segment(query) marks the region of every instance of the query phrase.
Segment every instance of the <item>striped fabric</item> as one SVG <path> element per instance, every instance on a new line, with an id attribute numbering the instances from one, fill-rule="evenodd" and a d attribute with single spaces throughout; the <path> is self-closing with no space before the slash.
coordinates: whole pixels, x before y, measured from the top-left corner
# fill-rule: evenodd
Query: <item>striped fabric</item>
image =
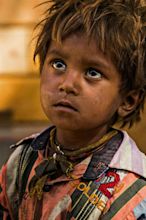
<path id="1" fill-rule="evenodd" d="M 143 202 L 146 200 L 146 180 L 145 182 L 146 174 L 146 158 L 144 153 L 140 152 L 135 143 L 128 135 L 127 132 L 123 132 L 124 136 L 123 140 L 120 147 L 114 156 L 110 164 L 109 163 L 109 167 L 118 169 L 119 170 L 123 170 L 128 171 L 128 173 L 121 183 L 122 186 L 120 191 L 117 193 L 115 193 L 112 199 L 108 201 L 106 210 L 106 214 L 104 215 L 103 220 L 107 220 L 111 219 L 115 220 L 122 219 L 130 219 L 128 220 L 137 219 L 146 219 L 146 203 Z"/>
<path id="2" fill-rule="evenodd" d="M 45 185 L 42 199 L 37 201 L 37 197 L 30 197 L 28 188 L 30 180 L 31 180 L 35 173 L 35 169 L 44 159 L 44 147 L 46 142 L 48 131 L 44 133 L 39 135 L 33 142 L 34 146 L 31 150 L 31 152 L 38 152 L 36 159 L 31 165 L 31 169 L 28 179 L 23 179 L 26 183 L 26 189 L 23 194 L 21 204 L 18 204 L 18 196 L 20 193 L 17 188 L 18 186 L 18 173 L 17 168 L 20 163 L 19 159 L 26 142 L 24 141 L 19 143 L 17 148 L 11 156 L 8 162 L 3 166 L 0 177 L 0 219 L 3 220 L 53 220 L 95 220 L 99 219 L 104 220 L 142 220 L 146 219 L 146 158 L 144 154 L 140 152 L 133 140 L 128 135 L 126 132 L 119 132 L 120 135 L 114 138 L 107 145 L 101 153 L 91 155 L 76 165 L 72 173 L 73 178 L 64 175 L 60 176 L 55 179 L 48 179 Z M 18 211 L 19 217 L 14 216 L 12 210 Z M 123 137 L 122 142 L 120 138 L 118 142 L 118 137 Z M 28 145 L 30 139 L 26 139 Z"/>
<path id="3" fill-rule="evenodd" d="M 107 206 L 109 209 L 103 217 L 103 220 L 107 220 L 111 219 L 115 220 L 122 219 L 128 219 L 128 215 L 129 217 L 129 219 L 137 219 L 135 214 L 136 212 L 136 210 L 134 214 L 135 207 L 137 207 L 142 202 L 144 197 L 146 197 L 146 183 L 145 179 L 139 177 L 139 178 L 133 174 L 128 174 L 130 175 L 126 175 L 122 182 L 123 186 L 119 192 L 114 195 L 112 199 L 108 201 Z M 139 211 L 139 215 L 141 215 L 145 214 L 146 209 L 146 205 L 145 207 L 145 212 L 143 208 L 143 210 Z M 133 214 L 133 218 L 132 216 Z"/>
<path id="4" fill-rule="evenodd" d="M 146 178 L 146 158 L 145 154 L 140 151 L 137 147 L 135 143 L 129 136 L 127 133 L 128 132 L 123 132 L 124 136 L 123 140 L 120 147 L 114 156 L 110 164 L 109 163 L 109 167 L 114 168 L 126 170 L 134 173 L 144 177 Z"/>

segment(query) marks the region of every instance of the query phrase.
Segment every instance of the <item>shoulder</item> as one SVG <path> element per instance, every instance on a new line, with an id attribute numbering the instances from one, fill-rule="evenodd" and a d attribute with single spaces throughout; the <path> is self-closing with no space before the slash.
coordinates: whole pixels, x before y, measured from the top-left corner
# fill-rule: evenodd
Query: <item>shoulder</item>
<path id="1" fill-rule="evenodd" d="M 15 149 L 14 150 L 12 154 L 10 156 L 6 164 L 4 164 L 1 170 L 0 177 L 0 184 L 2 192 L 2 194 L 0 194 L 4 196 L 4 198 L 7 198 L 7 205 L 11 211 L 9 212 L 14 211 L 10 214 L 15 216 L 18 208 L 17 206 L 19 197 L 19 187 L 20 189 L 19 179 L 21 179 L 21 176 L 19 175 L 23 174 L 23 170 L 22 167 L 24 167 L 28 161 L 27 157 L 28 159 L 31 151 L 32 153 L 33 151 L 32 147 L 31 149 L 31 144 L 34 139 L 37 135 L 32 135 L 30 136 L 25 138 L 21 140 L 15 144 L 10 147 Z M 15 217 L 13 218 L 16 219 Z"/>
<path id="2" fill-rule="evenodd" d="M 10 156 L 6 164 L 5 163 L 6 171 L 6 182 L 9 183 L 10 183 L 17 179 L 18 171 L 22 158 L 27 157 L 25 156 L 31 152 L 29 151 L 33 151 L 31 144 L 34 139 L 37 135 L 38 134 L 35 134 L 20 140 L 20 141 L 15 144 L 10 146 L 10 148 L 13 148 L 14 150 Z"/>
<path id="3" fill-rule="evenodd" d="M 16 187 L 16 183 L 18 178 L 19 169 L 21 169 L 21 165 L 28 162 L 29 155 L 33 152 L 33 148 L 31 146 L 32 141 L 34 140 L 37 135 L 37 134 L 33 135 L 32 135 L 21 140 L 15 144 L 11 146 L 10 147 L 14 149 L 14 150 L 10 156 L 7 162 L 3 166 L 1 170 L 1 175 L 3 178 L 3 183 L 4 181 L 6 186 L 7 184 L 7 190 L 10 191 L 13 189 L 15 192 Z M 8 192 L 8 194 L 13 194 L 13 192 Z M 12 187 L 9 187 L 10 186 Z"/>
<path id="4" fill-rule="evenodd" d="M 11 154 L 9 160 L 8 158 L 8 162 L 9 164 L 11 160 L 12 161 L 14 162 L 14 159 L 18 158 L 22 152 L 26 147 L 31 147 L 31 145 L 32 141 L 36 138 L 38 134 L 33 134 L 33 135 L 26 137 L 22 139 L 16 143 L 10 146 L 11 149 L 14 149 L 13 153 Z"/>
<path id="5" fill-rule="evenodd" d="M 15 171 L 17 166 L 18 166 L 21 155 L 24 149 L 27 149 L 25 148 L 30 147 L 33 140 L 35 136 L 33 135 L 30 136 L 25 138 L 20 140 L 20 141 L 15 144 L 11 145 L 10 148 L 14 149 L 14 150 L 10 156 L 6 164 L 7 166 L 7 170 L 11 170 L 9 171 L 11 172 L 12 169 L 14 171 Z M 6 171 L 8 172 L 10 172 L 8 171 Z"/>
<path id="6" fill-rule="evenodd" d="M 50 127 L 44 130 L 39 133 L 33 134 L 30 136 L 24 138 L 19 141 L 15 144 L 11 145 L 10 148 L 14 149 L 13 153 L 11 155 L 8 160 L 8 166 L 10 166 L 10 169 L 16 165 L 17 167 L 21 157 L 22 157 L 26 159 L 30 152 L 35 152 L 35 153 L 40 150 L 44 150 L 48 141 L 49 134 L 51 129 L 52 129 L 52 126 L 50 126 Z M 26 158 L 25 156 L 26 154 Z"/>
<path id="7" fill-rule="evenodd" d="M 146 155 L 142 152 L 141 152 L 139 148 L 133 139 L 124 131 L 122 131 L 123 135 L 123 139 L 119 147 L 119 148 L 114 155 L 109 165 L 110 168 L 115 168 L 119 170 L 123 170 L 131 172 L 143 177 L 146 178 Z"/>
<path id="8" fill-rule="evenodd" d="M 33 134 L 20 140 L 16 143 L 11 145 L 10 148 L 16 148 L 23 145 L 24 146 L 28 144 L 32 144 L 31 143 L 34 139 L 35 138 L 40 134 L 38 132 L 37 134 Z"/>

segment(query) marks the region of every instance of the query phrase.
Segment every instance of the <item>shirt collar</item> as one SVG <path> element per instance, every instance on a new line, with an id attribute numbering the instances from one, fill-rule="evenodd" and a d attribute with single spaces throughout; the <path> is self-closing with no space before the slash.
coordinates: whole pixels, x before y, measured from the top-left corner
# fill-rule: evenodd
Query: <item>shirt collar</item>
<path id="1" fill-rule="evenodd" d="M 50 126 L 50 127 L 41 132 L 41 133 L 34 138 L 31 144 L 31 146 L 34 150 L 38 151 L 39 150 L 45 150 L 50 137 L 50 132 L 54 126 Z"/>
<path id="2" fill-rule="evenodd" d="M 111 138 L 111 140 L 106 143 L 104 147 L 100 152 L 94 153 L 93 152 L 92 158 L 91 156 L 89 161 L 88 159 L 88 162 L 86 170 L 82 173 L 83 179 L 96 179 L 103 173 L 108 169 L 108 166 L 112 159 L 115 153 L 119 147 L 123 137 L 121 136 L 123 136 L 121 132 L 118 132 L 118 134 Z M 52 125 L 51 127 L 47 128 L 36 137 L 33 140 L 31 144 L 31 147 L 35 150 L 45 150 L 46 147 L 49 140 L 50 134 L 50 132 L 53 127 Z"/>
<path id="3" fill-rule="evenodd" d="M 135 143 L 129 136 L 126 131 L 119 131 L 117 135 L 116 135 L 109 141 L 101 152 L 94 153 L 85 172 L 83 176 L 84 179 L 96 179 L 109 168 L 113 168 L 125 170 L 129 171 L 144 177 L 146 178 L 146 158 L 144 154 L 138 148 Z M 51 127 L 47 128 L 36 137 L 32 141 L 31 145 L 34 150 L 45 150 L 47 144 L 50 136 L 50 132 L 53 127 L 52 125 Z"/>
<path id="4" fill-rule="evenodd" d="M 112 159 L 119 147 L 122 141 L 123 137 L 122 131 L 121 133 L 120 131 L 107 142 L 102 150 L 98 152 L 99 151 L 95 152 L 94 153 L 89 164 L 87 169 L 83 176 L 84 179 L 91 179 L 93 180 L 98 178 L 109 169 L 109 165 Z"/>
<path id="5" fill-rule="evenodd" d="M 123 139 L 121 144 L 119 148 L 115 154 L 109 165 L 110 168 L 113 168 L 120 169 L 132 172 L 146 178 L 146 158 L 145 154 L 140 151 L 137 146 L 135 142 L 131 139 L 127 133 L 128 132 L 123 131 Z"/>

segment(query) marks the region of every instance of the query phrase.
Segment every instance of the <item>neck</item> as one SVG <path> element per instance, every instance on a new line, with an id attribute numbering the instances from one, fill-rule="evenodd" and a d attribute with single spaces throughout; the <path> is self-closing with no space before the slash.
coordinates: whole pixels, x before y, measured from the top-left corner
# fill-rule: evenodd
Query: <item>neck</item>
<path id="1" fill-rule="evenodd" d="M 56 138 L 60 145 L 64 147 L 64 149 L 73 150 L 77 150 L 83 147 L 85 147 L 98 141 L 99 140 L 107 133 L 108 129 L 100 129 L 100 131 L 98 131 L 98 129 L 83 131 L 71 131 L 67 130 L 57 129 Z"/>

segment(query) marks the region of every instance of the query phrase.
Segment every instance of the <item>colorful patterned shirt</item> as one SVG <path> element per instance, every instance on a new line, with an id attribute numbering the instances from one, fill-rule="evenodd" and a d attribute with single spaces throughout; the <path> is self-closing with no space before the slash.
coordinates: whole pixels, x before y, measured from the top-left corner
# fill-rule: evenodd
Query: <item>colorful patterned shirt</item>
<path id="1" fill-rule="evenodd" d="M 129 137 L 127 133 L 119 131 L 118 134 L 113 137 L 100 152 L 95 152 L 82 160 L 77 164 L 69 177 L 63 174 L 53 179 L 48 178 L 45 182 L 42 195 L 39 199 L 36 193 L 31 197 L 29 188 L 32 178 L 36 173 L 36 171 L 45 158 L 46 145 L 47 145 L 49 138 L 49 133 L 51 128 L 50 128 L 42 132 L 42 133 L 24 140 L 15 145 L 16 149 L 2 169 L 0 177 L 0 219 L 5 220 L 11 219 L 16 220 L 63 220 L 67 219 L 76 220 L 95 220 L 99 219 L 106 220 L 112 219 L 117 220 L 121 219 L 125 220 L 146 219 L 146 158 L 144 154 L 140 152 L 133 140 Z M 29 165 L 26 165 L 25 161 L 29 161 Z M 19 170 L 24 171 L 22 176 Z M 21 181 L 21 190 L 19 184 Z M 21 164 L 20 161 L 20 154 L 21 156 Z"/>

